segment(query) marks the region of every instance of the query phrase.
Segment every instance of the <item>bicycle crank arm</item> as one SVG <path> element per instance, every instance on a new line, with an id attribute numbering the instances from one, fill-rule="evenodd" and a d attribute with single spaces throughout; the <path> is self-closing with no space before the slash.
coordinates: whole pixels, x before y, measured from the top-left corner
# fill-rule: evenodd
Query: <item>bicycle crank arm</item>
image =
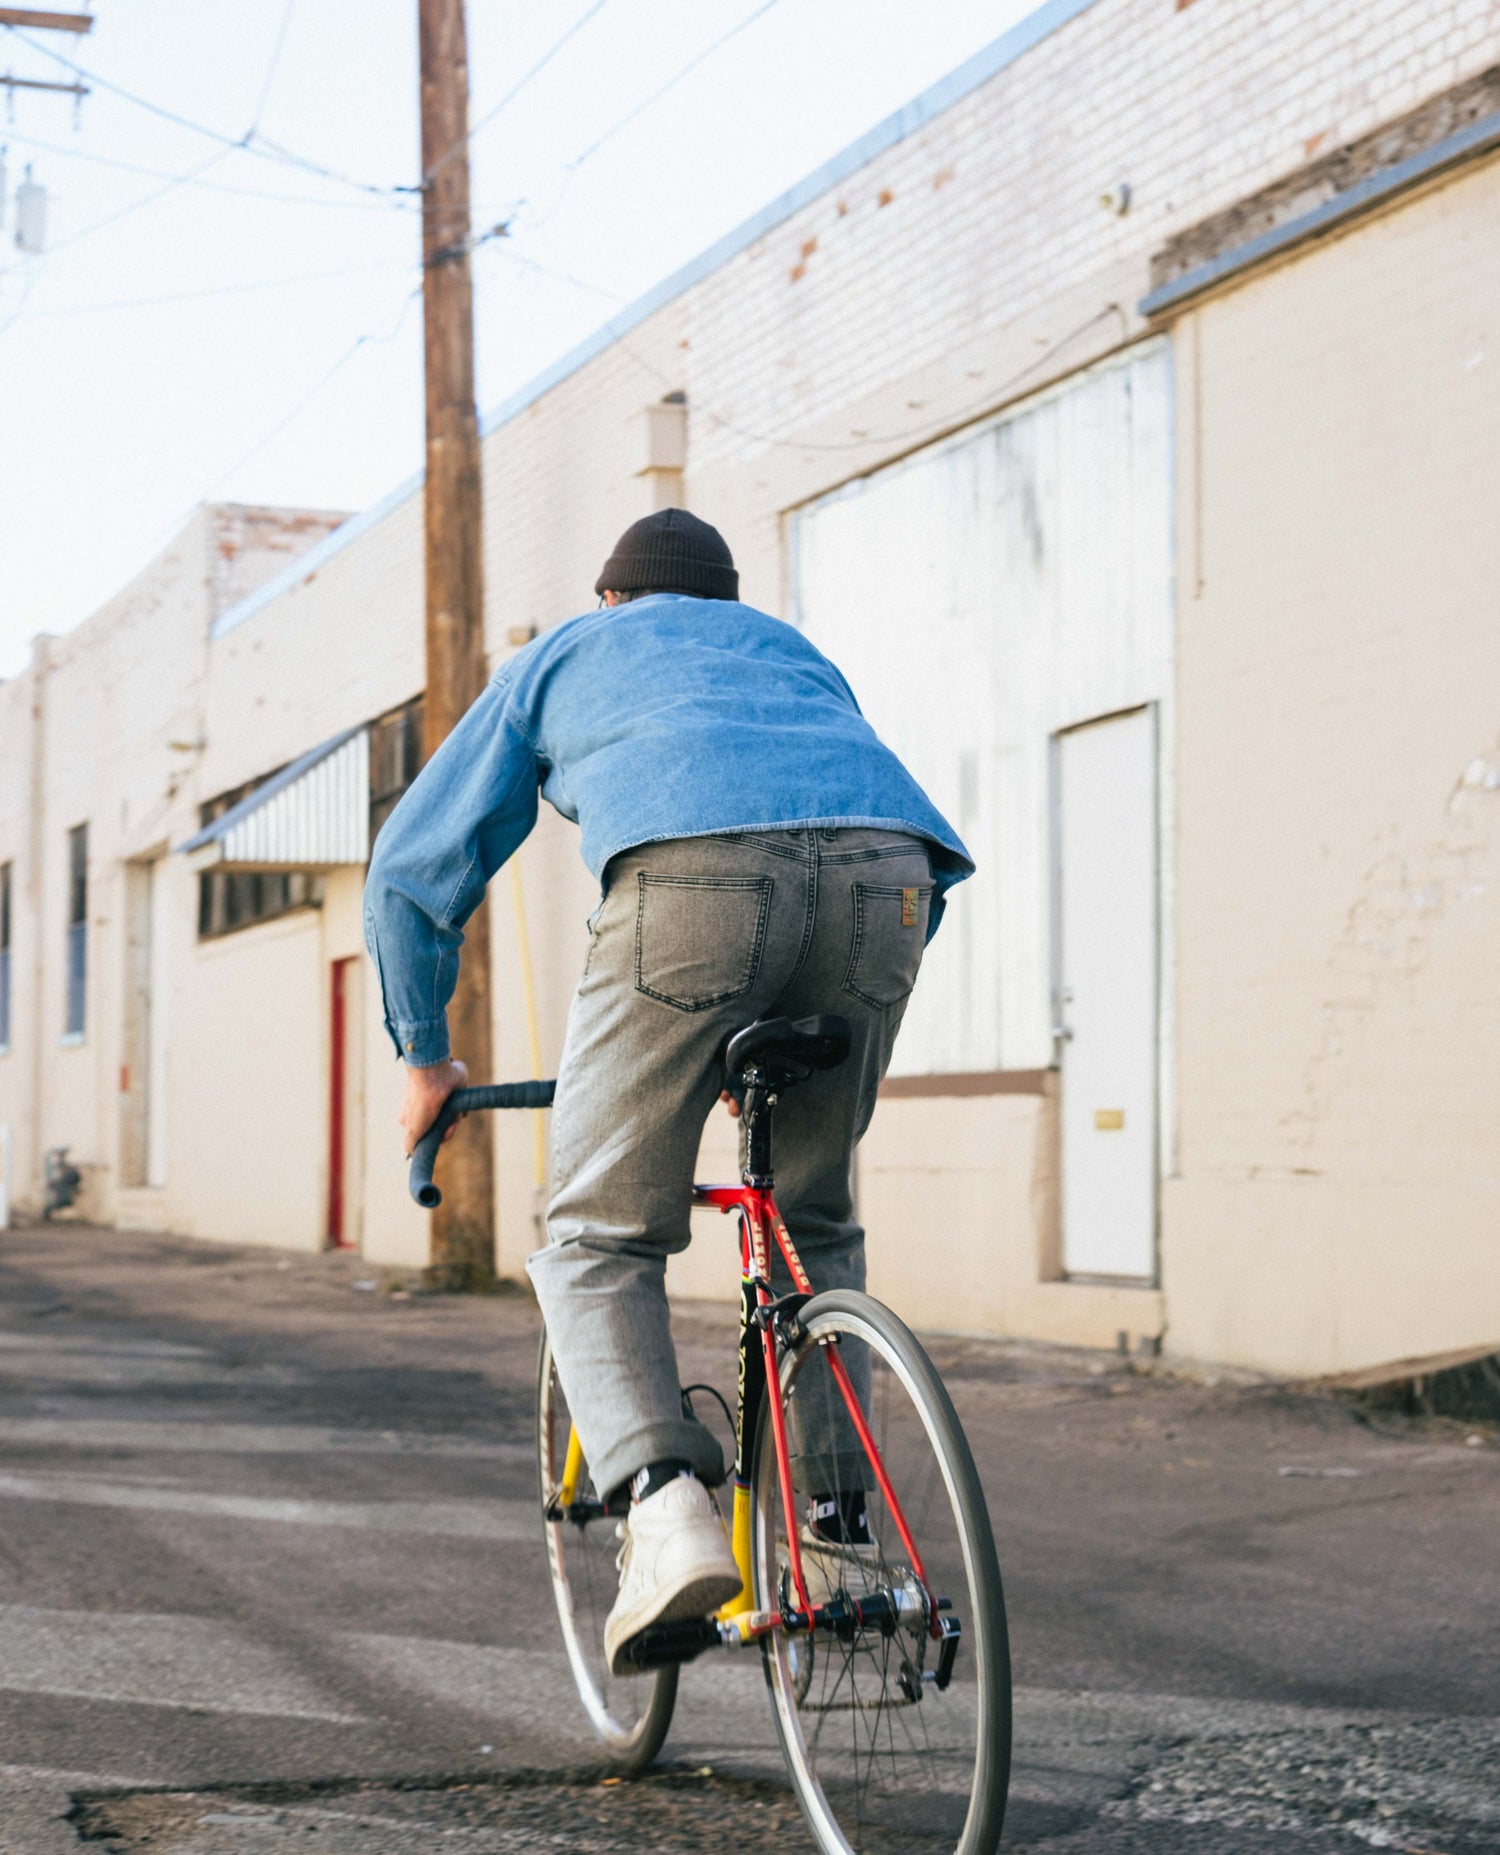
<path id="1" fill-rule="evenodd" d="M 784 1628 L 790 1633 L 805 1632 L 810 1626 L 809 1618 L 799 1613 L 784 1615 L 770 1611 L 743 1612 L 730 1619 L 691 1619 L 673 1623 L 649 1626 L 638 1634 L 627 1647 L 624 1657 L 637 1669 L 648 1670 L 689 1661 L 710 1648 L 737 1648 L 756 1640 L 773 1630 Z"/>

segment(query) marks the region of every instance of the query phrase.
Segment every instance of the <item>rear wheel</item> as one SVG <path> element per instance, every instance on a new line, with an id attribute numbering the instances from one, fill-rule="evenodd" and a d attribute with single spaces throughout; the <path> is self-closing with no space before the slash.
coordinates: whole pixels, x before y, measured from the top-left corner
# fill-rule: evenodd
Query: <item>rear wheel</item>
<path id="1" fill-rule="evenodd" d="M 798 1316 L 805 1336 L 782 1356 L 781 1370 L 809 1602 L 859 1602 L 865 1615 L 857 1621 L 850 1606 L 842 1630 L 767 1634 L 762 1645 L 777 1731 L 798 1798 L 820 1847 L 832 1855 L 992 1855 L 1000 1840 L 1009 1780 L 1011 1709 L 1009 1653 L 1001 1581 L 984 1497 L 968 1446 L 947 1393 L 916 1338 L 890 1311 L 861 1293 L 838 1291 L 811 1299 Z M 762 1411 L 753 1472 L 752 1557 L 756 1608 L 783 1611 L 796 1607 L 768 1405 Z M 915 1556 L 901 1537 L 894 1510 L 847 1410 L 831 1361 L 836 1356 L 852 1376 L 889 1488 L 907 1523 Z M 807 1529 L 810 1500 L 826 1513 L 815 1536 Z"/>
<path id="2" fill-rule="evenodd" d="M 571 1420 L 547 1336 L 542 1336 L 538 1378 L 538 1450 L 543 1519 L 551 1581 L 568 1658 L 578 1693 L 608 1757 L 624 1773 L 640 1772 L 655 1759 L 668 1733 L 676 1696 L 678 1669 L 672 1665 L 651 1673 L 621 1678 L 609 1674 L 603 1647 L 604 1623 L 618 1591 L 616 1515 L 605 1513 L 584 1463 L 572 1508 L 565 1514 L 556 1504 L 563 1477 Z"/>

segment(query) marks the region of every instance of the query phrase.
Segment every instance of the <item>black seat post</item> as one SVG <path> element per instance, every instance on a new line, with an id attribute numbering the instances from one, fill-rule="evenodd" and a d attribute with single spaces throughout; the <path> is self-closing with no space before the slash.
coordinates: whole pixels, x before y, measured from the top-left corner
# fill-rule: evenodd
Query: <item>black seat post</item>
<path id="1" fill-rule="evenodd" d="M 774 1184 L 772 1157 L 772 1117 L 777 1098 L 775 1092 L 767 1088 L 757 1069 L 750 1067 L 745 1070 L 746 1091 L 742 1110 L 746 1124 L 747 1154 L 743 1175 L 744 1183 L 751 1188 L 769 1190 Z"/>
<path id="2" fill-rule="evenodd" d="M 772 1188 L 771 1118 L 781 1090 L 807 1080 L 816 1072 L 835 1068 L 847 1058 L 852 1043 L 849 1020 L 835 1014 L 822 1014 L 794 1021 L 784 1018 L 758 1020 L 729 1037 L 720 1055 L 731 1087 L 743 1084 L 743 1112 L 747 1137 L 747 1162 L 742 1176 L 749 1188 L 766 1190 Z"/>

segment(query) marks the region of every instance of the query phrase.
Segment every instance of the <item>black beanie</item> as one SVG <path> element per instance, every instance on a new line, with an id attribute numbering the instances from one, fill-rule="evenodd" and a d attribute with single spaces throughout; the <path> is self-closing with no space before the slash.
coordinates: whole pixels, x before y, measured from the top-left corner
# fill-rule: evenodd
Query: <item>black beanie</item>
<path id="1" fill-rule="evenodd" d="M 681 508 L 667 508 L 638 520 L 622 534 L 595 585 L 595 593 L 660 591 L 682 593 L 732 601 L 738 599 L 738 577 L 728 545 L 716 529 Z"/>

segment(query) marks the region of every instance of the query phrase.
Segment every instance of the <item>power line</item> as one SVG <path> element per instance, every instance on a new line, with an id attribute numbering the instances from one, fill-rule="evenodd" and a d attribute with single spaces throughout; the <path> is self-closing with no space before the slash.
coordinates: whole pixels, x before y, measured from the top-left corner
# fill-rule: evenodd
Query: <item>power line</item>
<path id="1" fill-rule="evenodd" d="M 149 562 L 164 543 L 177 533 L 199 508 L 210 501 L 241 468 L 257 456 L 296 420 L 363 348 L 387 344 L 399 335 L 413 304 L 421 294 L 420 282 L 405 298 L 391 327 L 383 334 L 366 331 L 347 347 L 301 396 L 288 411 L 283 414 L 185 507 L 151 536 L 139 558 Z"/>
<path id="2" fill-rule="evenodd" d="M 581 292 L 603 298 L 617 305 L 625 303 L 628 299 L 619 292 L 604 286 L 592 283 L 572 273 L 544 263 L 515 248 L 507 243 L 499 248 L 501 255 L 517 266 L 554 281 L 564 283 Z"/>
<path id="3" fill-rule="evenodd" d="M 941 427 L 935 432 L 932 421 L 895 433 L 865 433 L 847 440 L 820 441 L 799 439 L 754 431 L 712 407 L 691 402 L 692 415 L 745 439 L 774 448 L 815 453 L 841 453 L 879 446 L 887 448 L 916 441 L 928 441 L 998 407 L 1012 393 L 1084 335 L 1111 317 L 1119 318 L 1122 337 L 1129 337 L 1130 325 L 1121 304 L 1112 300 L 1078 325 L 1059 336 L 1016 372 L 985 387 L 981 396 L 941 414 Z M 624 301 L 618 294 L 532 258 L 508 244 L 501 249 L 513 263 L 593 295 Z M 617 335 L 613 342 L 639 366 L 671 390 L 681 389 L 682 378 L 670 375 L 638 350 L 626 335 Z"/>
<path id="4" fill-rule="evenodd" d="M 753 431 L 710 407 L 693 407 L 694 414 L 740 437 L 775 448 L 816 453 L 839 453 L 934 440 L 945 431 L 952 431 L 1000 405 L 1013 392 L 1086 333 L 1110 317 L 1119 317 L 1123 334 L 1129 334 L 1129 322 L 1120 303 L 1111 301 L 1082 323 L 1062 334 L 1014 374 L 987 386 L 982 396 L 941 414 L 941 424 L 935 428 L 932 421 L 894 433 L 866 433 L 848 440 L 820 441 L 789 438 Z M 673 385 L 668 376 L 620 337 L 619 342 L 637 363 L 665 384 Z"/>
<path id="5" fill-rule="evenodd" d="M 539 230 L 550 222 L 559 210 L 577 172 L 617 134 L 652 107 L 725 45 L 772 9 L 779 0 L 764 0 L 764 4 L 732 26 L 681 68 L 661 86 L 633 107 L 579 154 L 564 164 L 562 186 L 542 217 L 531 222 L 531 229 Z M 479 128 L 491 121 L 508 99 L 502 99 L 502 103 L 483 120 Z M 578 22 L 573 30 L 585 23 L 592 13 Z M 470 133 L 470 140 L 478 132 L 477 128 Z"/>
<path id="6" fill-rule="evenodd" d="M 249 128 L 246 133 L 247 139 L 253 137 L 259 129 L 277 72 L 287 37 L 296 0 L 286 0 L 280 25 Z"/>
<path id="7" fill-rule="evenodd" d="M 113 225 L 152 204 L 181 187 L 189 184 L 199 175 L 225 158 L 229 151 L 221 148 L 209 156 L 195 168 L 183 174 L 168 178 L 165 184 L 130 203 L 86 225 L 73 234 L 50 247 L 45 256 L 48 260 L 109 226 Z"/>
<path id="8" fill-rule="evenodd" d="M 410 194 L 411 188 L 387 183 L 370 183 L 312 161 L 257 131 L 252 131 L 242 140 L 231 145 L 261 158 L 274 160 L 387 200 L 392 206 L 407 208 L 407 200 L 401 196 Z"/>
<path id="9" fill-rule="evenodd" d="M 228 480 L 279 436 L 357 355 L 366 346 L 386 345 L 398 336 L 414 303 L 421 295 L 422 287 L 419 282 L 404 299 L 395 321 L 387 332 L 380 336 L 368 330 L 347 347 L 291 408 L 209 485 L 195 503 L 194 508 L 211 498 Z"/>
<path id="10" fill-rule="evenodd" d="M 356 212 L 389 212 L 391 203 L 367 200 L 335 199 L 238 187 L 226 183 L 181 176 L 171 171 L 48 142 L 28 133 L 7 128 L 3 139 L 67 159 L 77 160 L 122 172 L 153 178 L 174 180 L 223 195 L 273 203 L 294 204 Z"/>
<path id="11" fill-rule="evenodd" d="M 260 279 L 200 289 L 94 303 L 63 305 L 33 312 L 27 320 L 34 321 L 73 317 L 115 311 L 154 307 L 253 293 L 339 279 L 376 270 L 387 270 L 398 264 L 404 270 L 411 268 L 405 260 L 386 259 L 282 277 Z"/>
<path id="12" fill-rule="evenodd" d="M 0 325 L 1 337 L 21 319 L 32 291 L 44 265 L 65 250 L 153 204 L 182 187 L 194 184 L 206 170 L 229 156 L 233 150 L 220 147 L 195 168 L 184 173 L 165 176 L 165 184 L 85 226 L 53 246 L 31 269 L 19 303 Z M 278 283 L 296 283 L 340 276 L 374 268 L 385 268 L 390 261 L 374 260 L 369 263 L 283 280 L 266 280 L 258 284 L 234 285 L 106 304 L 65 306 L 50 311 L 32 312 L 27 321 L 88 313 L 104 309 L 120 309 L 241 293 L 245 290 L 276 287 Z"/>
<path id="13" fill-rule="evenodd" d="M 660 101 L 688 76 L 740 33 L 771 10 L 779 0 L 764 0 L 764 4 L 738 22 L 700 52 L 655 91 L 635 105 L 582 151 L 565 164 L 561 186 L 542 218 L 534 222 L 535 230 L 546 226 L 560 210 L 578 172 L 616 135 Z"/>
<path id="14" fill-rule="evenodd" d="M 237 138 L 180 114 L 85 68 L 50 47 L 13 27 L 7 27 L 17 40 L 94 85 L 175 126 L 215 142 L 224 147 L 296 167 L 357 190 L 385 198 L 393 204 L 406 204 L 397 197 L 410 189 L 368 182 L 317 163 L 266 138 L 253 128 Z"/>
<path id="15" fill-rule="evenodd" d="M 670 79 L 627 112 L 567 164 L 564 191 L 574 175 L 616 135 L 661 100 L 689 75 L 742 32 L 774 8 L 779 0 L 764 0 L 763 4 L 726 31 L 675 73 Z M 562 201 L 560 194 L 548 214 L 549 219 Z"/>
<path id="16" fill-rule="evenodd" d="M 14 310 L 0 322 L 0 338 L 23 316 L 28 301 L 37 281 L 37 273 L 33 271 L 23 277 L 19 300 Z M 0 282 L 3 282 L 3 274 L 0 274 Z"/>
<path id="17" fill-rule="evenodd" d="M 424 172 L 421 183 L 424 187 L 451 162 L 462 148 L 474 141 L 554 59 L 575 36 L 608 4 L 610 0 L 596 0 L 543 55 L 460 140 L 456 142 Z"/>
<path id="18" fill-rule="evenodd" d="M 14 27 L 5 28 L 17 39 L 82 78 L 173 125 L 217 142 L 223 150 L 241 152 L 297 168 L 376 197 L 380 205 L 365 209 L 411 208 L 409 197 L 422 188 L 371 183 L 316 163 L 259 133 L 259 125 L 287 36 L 296 0 L 287 1 L 252 126 L 238 139 L 173 111 L 92 72 Z M 616 135 L 665 96 L 722 47 L 773 8 L 779 0 L 765 0 L 763 4 L 725 32 L 566 164 L 564 185 L 540 224 L 545 224 L 558 210 L 575 174 Z M 326 201 L 235 187 L 198 178 L 211 162 L 181 175 L 59 146 L 17 132 L 13 139 L 50 152 L 169 181 L 172 186 L 195 185 L 227 195 L 284 203 L 358 209 L 355 202 Z M 424 184 L 441 171 L 460 149 L 488 127 L 610 1 L 596 0 L 468 132 L 468 136 L 453 145 L 424 175 Z M 123 212 L 86 229 L 96 230 Z"/>

